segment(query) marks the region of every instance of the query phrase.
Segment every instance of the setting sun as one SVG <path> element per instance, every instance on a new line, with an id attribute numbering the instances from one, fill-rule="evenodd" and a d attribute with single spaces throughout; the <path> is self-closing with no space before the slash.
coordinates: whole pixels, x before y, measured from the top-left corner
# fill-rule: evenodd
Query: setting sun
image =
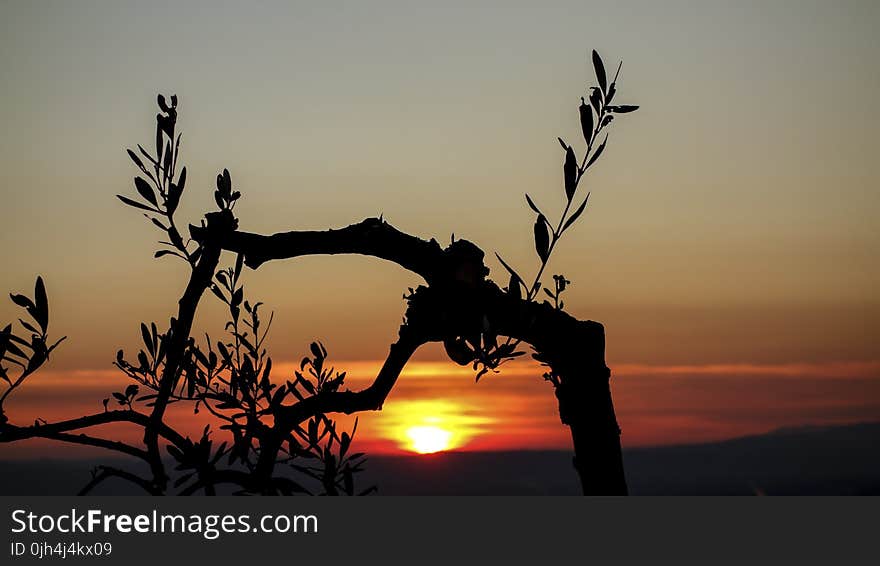
<path id="1" fill-rule="evenodd" d="M 447 400 L 400 400 L 395 403 L 389 403 L 377 425 L 379 434 L 395 443 L 400 450 L 413 453 L 426 454 L 449 450 L 459 449 L 467 445 L 471 440 L 485 432 L 488 425 L 493 422 L 492 418 L 474 415 L 475 410 L 463 404 Z"/>
<path id="2" fill-rule="evenodd" d="M 450 446 L 451 432 L 436 426 L 415 426 L 407 429 L 406 434 L 411 441 L 411 449 L 416 452 L 422 454 L 427 454 L 447 450 Z"/>

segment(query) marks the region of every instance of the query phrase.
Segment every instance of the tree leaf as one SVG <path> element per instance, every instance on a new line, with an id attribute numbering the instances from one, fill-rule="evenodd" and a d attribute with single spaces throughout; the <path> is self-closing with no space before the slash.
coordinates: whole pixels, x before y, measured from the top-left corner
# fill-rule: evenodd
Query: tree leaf
<path id="1" fill-rule="evenodd" d="M 234 307 L 240 305 L 243 299 L 243 287 L 239 287 L 232 295 L 230 304 Z"/>
<path id="2" fill-rule="evenodd" d="M 147 349 L 151 355 L 155 355 L 155 346 L 153 342 L 152 337 L 148 328 L 145 323 L 141 323 L 140 328 L 142 336 L 143 341 Z"/>
<path id="3" fill-rule="evenodd" d="M 14 355 L 25 359 L 26 361 L 30 357 L 14 343 L 13 343 L 12 339 L 18 338 L 14 335 L 9 335 L 9 340 L 6 344 L 7 353 L 10 353 Z M 6 360 L 14 361 L 7 357 Z M 21 341 L 25 344 L 28 343 Z"/>
<path id="4" fill-rule="evenodd" d="M 161 124 L 163 118 L 161 115 L 157 115 L 156 142 L 156 160 L 157 165 L 159 159 L 160 161 L 164 153 L 164 140 L 162 135 L 162 131 Z"/>
<path id="5" fill-rule="evenodd" d="M 484 367 L 476 374 L 475 378 L 475 382 L 479 382 L 480 378 L 488 372 L 490 370 L 486 367 Z"/>
<path id="6" fill-rule="evenodd" d="M 186 177 L 187 173 L 186 171 L 186 167 L 184 166 L 181 170 L 177 184 L 179 188 L 181 193 L 182 193 L 185 187 Z"/>
<path id="7" fill-rule="evenodd" d="M 45 333 L 48 323 L 48 300 L 44 282 L 41 276 L 38 276 L 35 283 L 35 318 Z"/>
<path id="8" fill-rule="evenodd" d="M 126 150 L 131 159 L 142 171 L 146 172 L 145 166 L 142 161 L 130 148 Z"/>
<path id="9" fill-rule="evenodd" d="M 211 285 L 210 289 L 214 295 L 220 299 L 223 302 L 228 304 L 227 300 L 223 295 L 222 293 L 216 285 Z"/>
<path id="10" fill-rule="evenodd" d="M 18 294 L 10 294 L 11 300 L 17 305 L 21 307 L 26 308 L 29 312 L 35 308 L 34 303 L 29 298 L 24 295 Z"/>
<path id="11" fill-rule="evenodd" d="M 449 358 L 456 363 L 463 366 L 467 365 L 475 358 L 474 353 L 463 339 L 459 338 L 452 340 L 444 340 L 444 347 Z"/>
<path id="12" fill-rule="evenodd" d="M 534 233 L 535 245 L 537 253 L 542 262 L 546 262 L 549 255 L 550 236 L 547 222 L 544 216 L 539 214 L 534 226 Z"/>
<path id="13" fill-rule="evenodd" d="M 170 183 L 168 198 L 166 203 L 166 207 L 171 214 L 176 210 L 185 187 L 186 179 L 186 167 L 183 167 L 179 176 L 178 183 Z"/>
<path id="14" fill-rule="evenodd" d="M 591 93 L 589 97 L 590 103 L 594 110 L 597 116 L 601 116 L 601 104 L 602 94 L 599 88 L 595 87 L 591 87 Z"/>
<path id="15" fill-rule="evenodd" d="M 589 160 L 586 167 L 588 168 L 600 157 L 604 150 L 608 140 L 608 136 L 606 133 L 606 136 L 602 143 L 596 150 Z"/>
<path id="16" fill-rule="evenodd" d="M 141 153 L 152 163 L 155 165 L 158 162 L 139 144 L 138 143 L 138 148 Z"/>
<path id="17" fill-rule="evenodd" d="M 513 277 L 524 287 L 526 286 L 522 278 L 503 260 L 500 255 L 496 252 L 495 254 L 498 260 L 509 273 Z"/>
<path id="18" fill-rule="evenodd" d="M 617 106 L 610 107 L 611 112 L 617 114 L 621 114 L 630 113 L 635 111 L 639 109 L 639 106 L 635 105 L 621 105 Z"/>
<path id="19" fill-rule="evenodd" d="M 528 194 L 525 194 L 526 199 L 528 204 L 533 211 L 538 214 L 542 214 L 541 212 L 533 201 Z"/>
<path id="20" fill-rule="evenodd" d="M 67 339 L 67 336 L 63 336 L 63 337 L 56 341 L 52 346 L 48 347 L 48 348 L 46 353 L 47 359 L 49 354 L 57 348 L 61 343 Z"/>
<path id="21" fill-rule="evenodd" d="M 227 198 L 231 196 L 231 177 L 228 169 L 224 169 L 222 174 L 218 174 L 217 179 L 217 188 L 221 195 L 222 196 Z"/>
<path id="22" fill-rule="evenodd" d="M 144 204 L 140 203 L 122 195 L 116 195 L 121 201 L 127 205 L 143 210 L 151 212 L 160 212 L 155 209 Z"/>
<path id="23" fill-rule="evenodd" d="M 601 58 L 595 49 L 592 52 L 592 60 L 597 79 L 598 82 L 603 94 L 607 92 L 607 79 L 604 65 Z"/>
<path id="24" fill-rule="evenodd" d="M 143 198 L 155 206 L 158 206 L 156 196 L 152 188 L 146 180 L 141 177 L 136 177 L 134 180 L 137 191 Z"/>
<path id="25" fill-rule="evenodd" d="M 579 105 L 580 121 L 585 142 L 589 145 L 592 139 L 594 126 L 593 113 L 591 108 L 582 97 L 580 107 Z"/>
<path id="26" fill-rule="evenodd" d="M 340 457 L 344 457 L 350 446 L 351 442 L 351 436 L 346 432 L 341 433 L 340 446 Z"/>
<path id="27" fill-rule="evenodd" d="M 22 319 L 19 319 L 19 323 L 27 330 L 35 334 L 39 334 L 40 333 L 34 326 L 30 324 L 26 321 Z M 0 357 L 2 357 L 2 351 L 0 351 Z"/>
<path id="28" fill-rule="evenodd" d="M 578 218 L 584 211 L 587 205 L 591 193 L 588 193 L 584 201 L 580 206 L 569 218 L 565 223 L 562 229 L 563 232 L 575 222 Z"/>
<path id="29" fill-rule="evenodd" d="M 172 148 L 171 143 L 165 146 L 165 151 L 163 161 L 163 166 L 165 178 L 166 177 L 170 179 L 172 174 L 171 168 L 172 162 Z"/>
<path id="30" fill-rule="evenodd" d="M 317 343 L 313 341 L 310 345 L 310 348 L 311 352 L 316 359 L 321 359 L 324 357 L 322 352 Z"/>
<path id="31" fill-rule="evenodd" d="M 244 253 L 239 253 L 236 258 L 236 261 L 233 273 L 233 284 L 236 284 L 242 272 L 244 257 Z"/>
<path id="32" fill-rule="evenodd" d="M 569 146 L 566 151 L 564 166 L 564 177 L 565 191 L 568 202 L 573 198 L 577 185 L 578 166 L 575 154 L 573 148 Z"/>

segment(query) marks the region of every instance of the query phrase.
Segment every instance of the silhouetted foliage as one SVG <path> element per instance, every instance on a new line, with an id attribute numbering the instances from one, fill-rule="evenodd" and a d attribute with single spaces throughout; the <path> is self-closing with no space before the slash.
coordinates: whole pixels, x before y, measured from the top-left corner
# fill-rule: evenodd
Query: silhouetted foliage
<path id="1" fill-rule="evenodd" d="M 30 333 L 29 340 L 14 333 L 12 324 L 6 325 L 0 332 L 0 378 L 8 384 L 0 397 L 0 426 L 8 421 L 3 408 L 4 403 L 11 394 L 22 385 L 25 379 L 35 372 L 47 362 L 51 353 L 67 337 L 63 337 L 50 345 L 48 337 L 49 309 L 46 289 L 42 277 L 37 277 L 33 299 L 21 294 L 10 294 L 11 300 L 25 311 L 32 320 L 19 319 L 19 324 Z M 1 362 L 6 362 L 19 368 L 19 374 L 12 379 L 9 374 L 10 368 Z"/>
<path id="2" fill-rule="evenodd" d="M 613 104 L 621 65 L 609 84 L 601 57 L 593 50 L 592 61 L 598 84 L 581 101 L 578 112 L 585 147 L 582 153 L 561 139 L 565 208 L 553 223 L 528 193 L 524 197 L 536 217 L 532 228 L 539 264 L 531 284 L 497 254 L 510 279 L 504 290 L 488 279 L 481 249 L 464 239 L 445 247 L 399 232 L 381 218 L 326 232 L 289 232 L 266 236 L 239 231 L 234 209 L 241 196 L 226 169 L 217 176 L 214 197 L 217 207 L 184 237 L 178 228 L 177 211 L 186 188 L 187 170 L 179 164 L 181 136 L 177 131 L 178 98 L 159 95 L 154 150 L 126 150 L 140 174 L 133 179 L 136 196 L 117 195 L 120 201 L 141 213 L 164 234 L 155 257 L 177 257 L 189 265 L 189 277 L 175 315 L 162 332 L 156 322 L 139 324 L 143 346 L 132 359 L 120 349 L 113 364 L 130 380 L 127 386 L 103 399 L 103 411 L 72 420 L 21 426 L 11 424 L 2 409 L 7 397 L 44 364 L 62 339 L 48 345 L 48 297 L 41 278 L 37 278 L 33 299 L 20 295 L 10 296 L 34 321 L 18 321 L 31 335 L 30 341 L 13 333 L 11 323 L 0 332 L 0 378 L 8 384 L 0 399 L 0 443 L 39 437 L 106 448 L 148 463 L 149 477 L 108 466 L 98 466 L 82 493 L 113 477 L 130 481 L 152 494 L 214 494 L 218 485 L 229 485 L 237 493 L 354 495 L 373 491 L 355 487 L 355 474 L 363 469 L 365 454 L 351 451 L 358 419 L 350 432 L 341 430 L 328 414 L 380 409 L 410 356 L 425 342 L 442 342 L 450 359 L 461 365 L 472 365 L 477 379 L 523 353 L 516 348 L 524 341 L 534 348 L 533 357 L 549 368 L 543 376 L 555 386 L 562 422 L 572 428 L 578 470 L 585 492 L 626 493 L 617 426 L 608 385 L 609 371 L 604 362 L 604 331 L 599 323 L 577 320 L 564 312 L 563 293 L 571 283 L 562 275 L 553 275 L 553 288 L 543 286 L 542 278 L 560 238 L 582 217 L 591 194 L 579 195 L 581 180 L 606 149 L 608 135 L 596 143 L 617 115 L 635 111 L 637 106 Z M 423 277 L 427 283 L 406 293 L 407 310 L 397 338 L 373 384 L 360 392 L 343 389 L 346 374 L 330 366 L 325 345 L 314 341 L 293 375 L 278 379 L 264 345 L 274 317 L 264 318 L 264 304 L 244 298 L 243 267 L 257 268 L 266 261 L 305 255 L 355 253 L 388 259 Z M 222 339 L 192 337 L 192 324 L 199 302 L 207 290 L 226 306 L 228 317 Z M 166 415 L 168 405 L 186 403 L 194 412 L 207 411 L 217 426 L 208 424 L 196 440 L 175 429 Z M 144 428 L 143 447 L 78 432 L 92 426 L 123 421 Z M 238 253 L 233 266 L 219 269 L 222 251 Z M 20 368 L 17 377 L 10 377 L 8 363 Z M 541 291 L 549 300 L 537 301 Z M 169 456 L 174 470 L 165 466 Z"/>
<path id="3" fill-rule="evenodd" d="M 103 414 L 113 422 L 135 422 L 165 438 L 167 453 L 175 463 L 172 489 L 188 494 L 200 489 L 213 494 L 216 484 L 229 483 L 239 487 L 238 493 L 282 493 L 355 494 L 354 474 L 363 469 L 365 455 L 350 451 L 354 432 L 338 431 L 335 421 L 318 412 L 304 426 L 296 425 L 278 440 L 269 423 L 274 411 L 290 396 L 301 402 L 324 391 L 337 391 L 344 383 L 345 373 L 337 373 L 327 366 L 328 350 L 314 342 L 294 380 L 279 385 L 273 382 L 272 361 L 263 346 L 272 323 L 272 314 L 263 328 L 259 301 L 253 304 L 244 298 L 242 258 L 239 254 L 235 266 L 216 271 L 208 288 L 228 307 L 227 339 L 199 345 L 191 335 L 176 346 L 171 336 L 189 334 L 188 325 L 173 317 L 163 333 L 155 322 L 139 324 L 143 347 L 130 362 L 121 349 L 113 363 L 133 382 L 102 400 Z M 126 152 L 143 176 L 133 178 L 138 198 L 116 195 L 123 203 L 140 211 L 166 235 L 154 257 L 174 256 L 187 262 L 196 276 L 204 247 L 181 236 L 176 224 L 176 212 L 186 185 L 186 167 L 177 173 L 181 136 L 175 134 L 178 100 L 172 95 L 170 107 L 161 94 L 158 99 L 155 154 L 138 145 L 139 154 L 130 149 Z M 0 332 L 1 359 L 22 368 L 13 382 L 5 365 L 0 365 L 0 377 L 9 384 L 0 398 L 0 414 L 4 425 L 3 401 L 43 364 L 62 339 L 48 346 L 48 299 L 42 278 L 37 278 L 33 300 L 23 295 L 10 295 L 14 303 L 26 310 L 33 322 L 20 319 L 21 326 L 32 334 L 30 341 L 14 334 L 10 324 Z M 217 428 L 230 438 L 214 446 L 212 425 L 206 426 L 196 441 L 175 430 L 161 418 L 154 424 L 140 408 L 154 409 L 159 404 L 190 403 L 195 413 L 206 409 L 221 425 Z M 141 485 L 150 493 L 165 493 L 165 481 L 149 480 L 124 470 L 99 465 L 84 491 L 113 476 Z M 225 170 L 218 177 L 214 196 L 220 214 L 230 215 L 241 193 L 233 189 L 229 172 Z M 273 476 L 259 462 L 290 464 L 289 474 Z M 78 435 L 78 443 L 123 448 L 124 444 Z M 42 428 L 23 435 L 72 440 L 65 435 L 46 435 Z M 150 453 L 128 445 L 122 450 L 149 460 Z M 8 429 L 12 440 L 23 431 L 17 427 Z M 89 425 L 89 417 L 72 428 Z M 162 383 L 171 383 L 164 392 Z M 160 469 L 162 461 L 153 462 Z"/>
<path id="4" fill-rule="evenodd" d="M 557 309 L 564 309 L 564 302 L 560 300 L 560 296 L 570 282 L 561 275 L 554 275 L 554 290 L 542 286 L 542 277 L 553 252 L 562 236 L 579 219 L 586 209 L 590 196 L 589 192 L 584 195 L 582 201 L 572 210 L 582 178 L 604 152 L 608 139 L 607 133 L 601 144 L 594 146 L 603 130 L 612 123 L 615 114 L 627 113 L 637 110 L 638 106 L 616 106 L 610 105 L 616 93 L 616 85 L 622 64 L 619 65 L 612 83 L 607 83 L 604 64 L 599 54 L 594 50 L 592 54 L 592 61 L 599 86 L 590 88 L 589 105 L 582 96 L 578 110 L 581 128 L 586 147 L 579 164 L 575 148 L 558 137 L 558 141 L 564 151 L 563 166 L 563 183 L 566 205 L 554 227 L 529 194 L 525 194 L 526 202 L 537 216 L 533 226 L 535 249 L 540 263 L 532 284 L 526 285 L 524 279 L 496 253 L 496 257 L 510 274 L 510 281 L 506 290 L 515 298 L 522 297 L 525 291 L 525 301 L 535 301 L 543 287 L 544 293 L 548 295 Z M 477 380 L 490 370 L 495 371 L 500 364 L 520 353 L 514 351 L 521 341 L 506 340 L 498 349 L 503 349 L 500 356 L 495 352 L 485 353 L 481 356 L 475 352 L 475 358 L 481 367 L 477 374 Z"/>

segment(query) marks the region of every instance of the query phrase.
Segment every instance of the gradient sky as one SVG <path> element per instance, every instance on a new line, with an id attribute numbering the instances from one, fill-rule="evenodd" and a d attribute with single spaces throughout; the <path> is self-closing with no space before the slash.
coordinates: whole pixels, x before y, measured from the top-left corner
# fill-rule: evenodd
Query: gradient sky
<path id="1" fill-rule="evenodd" d="M 562 207 L 561 154 L 556 137 L 578 142 L 577 104 L 592 76 L 587 55 L 596 47 L 609 65 L 624 59 L 618 100 L 643 106 L 614 124 L 606 153 L 584 182 L 592 194 L 589 211 L 555 251 L 550 270 L 574 281 L 565 302 L 570 313 L 604 323 L 625 445 L 695 441 L 810 423 L 880 419 L 880 301 L 880 197 L 877 164 L 880 89 L 880 6 L 875 2 L 476 2 L 153 3 L 76 2 L 0 2 L 0 203 L 0 289 L 30 292 L 37 272 L 48 280 L 54 330 L 71 338 L 11 410 L 25 419 L 36 415 L 35 399 L 56 385 L 77 384 L 78 395 L 46 399 L 54 411 L 80 411 L 122 380 L 108 370 L 116 349 L 137 345 L 139 320 L 167 321 L 185 282 L 185 265 L 152 259 L 157 231 L 112 195 L 134 193 L 125 148 L 152 140 L 156 92 L 178 93 L 189 182 L 181 216 L 195 222 L 210 207 L 213 177 L 226 166 L 244 197 L 236 209 L 244 229 L 261 232 L 343 226 L 378 213 L 404 231 L 446 242 L 452 233 L 480 244 L 498 281 L 507 281 L 491 253 L 497 250 L 525 274 L 536 268 L 526 190 L 547 210 Z M 277 361 L 299 359 L 313 338 L 323 339 L 337 365 L 367 378 L 393 339 L 404 308 L 401 293 L 420 280 L 393 265 L 356 256 L 274 262 L 246 275 L 246 292 L 277 312 L 269 349 Z M 396 446 L 401 425 L 429 412 L 450 413 L 465 449 L 566 446 L 551 392 L 532 367 L 519 367 L 476 386 L 435 348 L 426 348 L 381 415 L 364 416 L 365 442 Z M 208 299 L 198 324 L 219 332 L 222 310 Z M 9 301 L 2 301 L 0 321 L 19 316 Z"/>

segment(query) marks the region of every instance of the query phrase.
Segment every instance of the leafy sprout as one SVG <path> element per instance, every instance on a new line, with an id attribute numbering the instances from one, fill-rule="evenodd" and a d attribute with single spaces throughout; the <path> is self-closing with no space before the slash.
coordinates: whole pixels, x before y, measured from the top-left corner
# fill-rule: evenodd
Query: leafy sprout
<path id="1" fill-rule="evenodd" d="M 496 252 L 496 256 L 510 276 L 507 292 L 514 298 L 535 301 L 542 289 L 556 309 L 563 310 L 564 302 L 560 300 L 560 295 L 571 282 L 560 275 L 554 275 L 554 289 L 543 287 L 542 278 L 554 250 L 564 234 L 581 218 L 587 207 L 590 196 L 589 191 L 581 197 L 579 190 L 583 177 L 604 153 L 609 138 L 605 131 L 617 115 L 630 113 L 637 110 L 639 106 L 614 104 L 622 61 L 618 66 L 612 81 L 608 83 L 605 67 L 599 53 L 593 50 L 591 60 L 598 85 L 590 87 L 588 96 L 581 98 L 578 114 L 585 147 L 582 157 L 578 159 L 577 150 L 559 137 L 558 141 L 563 150 L 563 187 L 566 203 L 556 222 L 552 223 L 530 195 L 525 195 L 527 205 L 537 215 L 533 225 L 534 246 L 539 262 L 536 274 L 528 286 L 524 278 Z M 497 348 L 513 351 L 520 342 L 509 338 Z M 489 361 L 477 375 L 477 379 L 488 370 L 495 370 L 494 358 L 486 356 Z M 511 358 L 506 352 L 501 357 L 502 361 Z"/>
<path id="2" fill-rule="evenodd" d="M 9 294 L 13 303 L 25 310 L 30 320 L 19 318 L 18 322 L 24 330 L 30 333 L 28 339 L 13 332 L 13 324 L 7 324 L 0 332 L 0 379 L 7 384 L 0 396 L 0 425 L 8 421 L 3 411 L 3 404 L 12 392 L 22 385 L 25 379 L 36 371 L 49 360 L 50 355 L 67 336 L 61 338 L 50 345 L 48 336 L 49 316 L 49 306 L 47 293 L 42 277 L 38 276 L 35 283 L 33 299 L 21 294 Z M 18 368 L 18 376 L 14 375 L 13 365 Z"/>

